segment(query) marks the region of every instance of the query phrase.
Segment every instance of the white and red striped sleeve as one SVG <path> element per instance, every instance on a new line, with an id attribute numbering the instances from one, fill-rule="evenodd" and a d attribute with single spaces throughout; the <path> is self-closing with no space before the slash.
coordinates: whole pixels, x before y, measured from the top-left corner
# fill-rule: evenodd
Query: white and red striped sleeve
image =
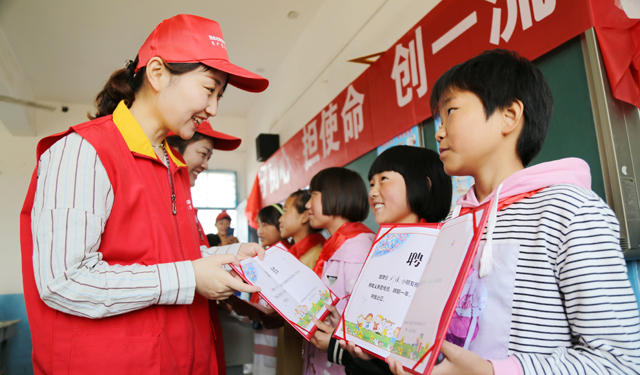
<path id="1" fill-rule="evenodd" d="M 193 301 L 195 290 L 195 275 L 191 261 L 144 266 L 139 264 L 127 265 L 110 265 L 101 258 L 100 241 L 114 201 L 114 193 L 106 171 L 93 147 L 78 134 L 72 133 L 57 142 L 41 156 L 38 167 L 38 179 L 32 215 L 33 257 L 35 279 L 41 298 L 50 307 L 69 314 L 91 318 L 98 318 L 121 314 L 156 304 L 189 304 Z"/>

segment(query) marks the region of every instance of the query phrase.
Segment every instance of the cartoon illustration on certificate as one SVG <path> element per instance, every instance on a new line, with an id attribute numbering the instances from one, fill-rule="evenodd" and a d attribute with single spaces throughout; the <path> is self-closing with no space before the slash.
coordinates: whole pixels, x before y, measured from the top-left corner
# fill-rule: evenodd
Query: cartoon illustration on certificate
<path id="1" fill-rule="evenodd" d="M 485 209 L 450 220 L 446 224 L 382 225 L 357 281 L 343 315 L 343 319 L 334 335 L 351 342 L 380 358 L 391 356 L 400 361 L 410 372 L 422 374 L 434 363 L 433 353 L 438 350 L 447 332 L 447 326 L 452 316 L 457 326 L 450 338 L 465 342 L 469 333 L 473 337 L 478 317 L 484 304 L 484 289 L 469 272 L 487 217 Z M 468 274 L 471 281 L 466 283 Z"/>
<path id="2" fill-rule="evenodd" d="M 255 257 L 241 261 L 241 267 L 233 269 L 249 283 L 260 287 L 263 298 L 282 316 L 307 339 L 311 337 L 317 328 L 311 319 L 315 318 L 322 320 L 328 315 L 327 304 L 336 304 L 338 299 L 324 284 L 314 272 L 299 261 L 282 246 L 278 244 L 267 250 L 263 261 Z"/>

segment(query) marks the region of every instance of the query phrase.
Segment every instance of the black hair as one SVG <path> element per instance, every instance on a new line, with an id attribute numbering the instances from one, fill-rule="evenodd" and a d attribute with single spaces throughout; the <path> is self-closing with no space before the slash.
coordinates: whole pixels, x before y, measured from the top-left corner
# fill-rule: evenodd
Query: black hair
<path id="1" fill-rule="evenodd" d="M 524 106 L 524 122 L 521 133 L 517 142 L 516 151 L 523 165 L 527 166 L 540 151 L 544 142 L 553 112 L 553 100 L 551 92 L 541 72 L 532 62 L 521 56 L 516 52 L 498 49 L 483 52 L 475 57 L 448 70 L 438 79 L 433 88 L 430 103 L 431 109 L 434 116 L 438 115 L 441 102 L 455 90 L 467 91 L 476 95 L 482 101 L 487 120 L 498 109 L 504 109 L 511 105 L 515 100 L 520 100 Z"/>
<path id="2" fill-rule="evenodd" d="M 274 205 L 270 205 L 263 208 L 259 211 L 257 216 L 257 220 L 263 223 L 276 226 L 276 228 L 279 228 L 279 220 L 282 214 L 280 210 L 283 208 L 278 204 Z M 279 211 L 275 206 L 280 207 Z"/>
<path id="3" fill-rule="evenodd" d="M 436 152 L 425 148 L 401 145 L 390 148 L 381 153 L 374 161 L 370 168 L 368 175 L 370 181 L 375 174 L 391 171 L 398 173 L 405 179 L 407 202 L 411 211 L 420 218 L 432 223 L 443 221 L 449 212 L 452 196 L 452 185 L 451 178 L 445 173 L 443 164 Z"/>
<path id="4" fill-rule="evenodd" d="M 146 67 L 142 67 L 136 74 L 135 69 L 140 59 L 136 55 L 136 59 L 125 67 L 114 72 L 98 95 L 95 100 L 95 106 L 97 110 L 95 115 L 88 115 L 89 119 L 93 119 L 112 114 L 120 101 L 124 100 L 129 109 L 133 103 L 136 95 L 145 82 L 145 77 Z M 168 71 L 173 75 L 178 76 L 195 70 L 200 68 L 205 71 L 214 69 L 201 63 L 169 63 L 163 62 Z"/>
<path id="5" fill-rule="evenodd" d="M 293 197 L 294 199 L 293 205 L 296 209 L 299 214 L 305 213 L 304 212 L 308 209 L 305 207 L 311 196 L 310 192 L 307 190 L 305 190 L 300 189 L 295 192 L 289 195 L 291 196 L 288 197 Z"/>
<path id="6" fill-rule="evenodd" d="M 309 190 L 304 190 L 300 189 L 289 195 L 289 197 L 294 197 L 293 206 L 299 214 L 303 214 L 307 210 L 305 206 L 311 197 Z M 314 233 L 322 231 L 322 229 L 314 228 L 309 226 L 310 232 Z"/>
<path id="7" fill-rule="evenodd" d="M 312 192 L 316 191 L 322 193 L 322 214 L 329 216 L 340 216 L 352 222 L 359 222 L 363 221 L 367 218 L 369 210 L 367 189 L 363 180 L 356 172 L 342 167 L 331 167 L 320 171 L 311 179 L 309 190 Z"/>
<path id="8" fill-rule="evenodd" d="M 172 135 L 166 138 L 169 145 L 174 148 L 182 155 L 183 155 L 189 145 L 202 139 L 209 139 L 215 145 L 215 140 L 211 137 L 198 132 L 195 132 L 192 138 L 186 140 L 177 135 Z"/>

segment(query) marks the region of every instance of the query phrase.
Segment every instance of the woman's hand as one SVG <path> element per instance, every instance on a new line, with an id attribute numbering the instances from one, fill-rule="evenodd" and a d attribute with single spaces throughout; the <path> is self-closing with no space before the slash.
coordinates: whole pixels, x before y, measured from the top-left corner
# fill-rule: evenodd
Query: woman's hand
<path id="1" fill-rule="evenodd" d="M 351 355 L 352 357 L 367 361 L 373 359 L 374 357 L 365 352 L 360 348 L 355 345 L 355 343 L 351 342 L 348 343 L 344 340 L 340 340 L 339 343 L 340 347 L 344 350 L 348 351 Z"/>
<path id="2" fill-rule="evenodd" d="M 467 375 L 493 375 L 493 365 L 476 354 L 451 343 L 444 341 L 441 350 L 445 357 L 444 361 L 434 367 L 431 373 L 433 375 L 452 375 L 456 374 Z M 403 369 L 402 364 L 389 356 L 386 360 L 393 375 L 405 375 L 406 373 Z"/>
<path id="3" fill-rule="evenodd" d="M 257 255 L 261 261 L 264 259 L 265 251 L 259 244 L 255 243 L 242 243 L 238 252 L 238 260 L 242 260 L 247 259 L 253 257 Z"/>
<path id="4" fill-rule="evenodd" d="M 196 279 L 196 291 L 203 296 L 208 299 L 220 300 L 225 299 L 232 295 L 237 291 L 252 293 L 260 291 L 260 287 L 245 284 L 239 276 L 231 274 L 223 269 L 221 265 L 232 263 L 238 266 L 238 259 L 229 253 L 224 255 L 215 255 L 202 258 L 192 261 Z"/>
<path id="5" fill-rule="evenodd" d="M 313 322 L 317 325 L 318 329 L 314 334 L 310 341 L 311 343 L 324 352 L 327 352 L 332 334 L 335 328 L 313 317 Z"/>

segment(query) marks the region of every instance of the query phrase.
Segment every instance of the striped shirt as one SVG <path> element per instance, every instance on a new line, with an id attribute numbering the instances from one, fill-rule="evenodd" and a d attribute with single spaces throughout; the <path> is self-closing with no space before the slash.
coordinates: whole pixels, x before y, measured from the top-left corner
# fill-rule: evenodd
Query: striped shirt
<path id="1" fill-rule="evenodd" d="M 498 212 L 496 227 L 493 235 L 494 243 L 519 244 L 519 250 L 510 329 L 509 354 L 519 358 L 525 374 L 636 374 L 640 372 L 640 323 L 637 303 L 626 273 L 626 266 L 619 244 L 619 224 L 613 212 L 594 192 L 573 185 L 559 184 L 547 188 L 531 197 L 517 202 Z"/>
<path id="2" fill-rule="evenodd" d="M 92 145 L 76 133 L 71 133 L 56 143 L 41 155 L 38 166 L 38 179 L 31 217 L 32 223 L 34 276 L 41 298 L 49 307 L 69 314 L 91 318 L 99 318 L 126 313 L 155 304 L 190 304 L 193 300 L 196 286 L 194 270 L 191 261 L 152 265 L 110 265 L 101 259 L 100 240 L 114 203 L 114 193 L 106 171 Z M 237 254 L 240 244 L 225 247 L 204 249 L 203 256 L 225 253 Z"/>

